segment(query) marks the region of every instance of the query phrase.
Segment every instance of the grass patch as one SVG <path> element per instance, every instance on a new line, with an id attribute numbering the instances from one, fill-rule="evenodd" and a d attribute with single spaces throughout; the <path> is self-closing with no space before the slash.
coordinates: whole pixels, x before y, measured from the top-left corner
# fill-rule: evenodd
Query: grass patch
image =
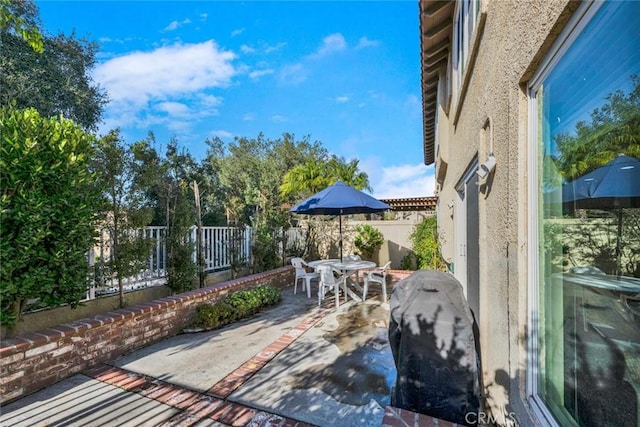
<path id="1" fill-rule="evenodd" d="M 189 329 L 203 329 L 207 330 L 219 328 L 234 322 L 248 317 L 258 312 L 267 307 L 277 304 L 281 298 L 281 290 L 267 284 L 254 289 L 238 291 L 213 304 L 204 304 L 198 307 L 195 318 L 190 325 Z"/>

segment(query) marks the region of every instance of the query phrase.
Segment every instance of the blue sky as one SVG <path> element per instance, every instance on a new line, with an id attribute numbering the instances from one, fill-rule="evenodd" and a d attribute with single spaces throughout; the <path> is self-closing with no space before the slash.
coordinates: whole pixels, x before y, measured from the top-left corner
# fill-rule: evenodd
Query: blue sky
<path id="1" fill-rule="evenodd" d="M 119 127 L 125 140 L 132 143 L 153 131 L 159 144 L 165 144 L 172 136 L 196 158 L 202 158 L 206 151 L 205 139 L 216 136 L 229 143 L 235 136 L 253 138 L 261 132 L 268 138 L 276 139 L 286 132 L 319 141 L 331 152 L 347 159 L 359 158 L 361 169 L 367 172 L 376 198 L 431 196 L 434 188 L 433 169 L 423 164 L 420 70 L 420 43 L 417 1 L 247 1 L 119 1 L 37 1 L 45 31 L 51 34 L 75 30 L 77 36 L 100 42 L 99 62 L 92 76 L 108 93 L 110 102 L 106 109 L 100 133 Z"/>

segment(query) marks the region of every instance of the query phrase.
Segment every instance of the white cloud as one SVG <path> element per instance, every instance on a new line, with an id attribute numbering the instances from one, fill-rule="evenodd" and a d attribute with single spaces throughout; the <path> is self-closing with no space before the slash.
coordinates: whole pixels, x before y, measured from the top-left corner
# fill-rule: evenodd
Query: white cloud
<path id="1" fill-rule="evenodd" d="M 252 54 L 258 52 L 262 54 L 269 54 L 276 51 L 280 50 L 284 47 L 287 46 L 287 42 L 280 42 L 273 45 L 269 45 L 261 42 L 259 47 L 256 47 L 245 44 L 243 44 L 240 48 L 241 51 L 246 54 Z"/>
<path id="2" fill-rule="evenodd" d="M 285 42 L 280 42 L 274 45 L 267 45 L 264 49 L 264 53 L 267 54 L 277 51 L 281 49 L 287 45 L 287 43 Z"/>
<path id="3" fill-rule="evenodd" d="M 155 108 L 161 112 L 174 116 L 180 116 L 184 117 L 189 115 L 190 111 L 188 106 L 186 104 L 178 102 L 162 102 L 157 104 Z"/>
<path id="4" fill-rule="evenodd" d="M 243 44 L 240 48 L 241 52 L 246 54 L 250 54 L 255 52 L 255 49 L 245 44 Z"/>
<path id="5" fill-rule="evenodd" d="M 231 32 L 231 37 L 235 37 L 241 34 L 245 31 L 245 28 L 238 28 L 240 29 L 236 29 Z"/>
<path id="6" fill-rule="evenodd" d="M 234 135 L 231 132 L 223 130 L 215 130 L 211 132 L 213 136 L 218 137 L 222 139 L 226 139 L 233 138 Z"/>
<path id="7" fill-rule="evenodd" d="M 286 116 L 275 114 L 277 115 L 273 115 L 271 118 L 272 121 L 278 123 L 284 122 L 288 120 Z"/>
<path id="8" fill-rule="evenodd" d="M 165 27 L 162 31 L 164 32 L 173 31 L 184 25 L 190 24 L 191 20 L 187 18 L 182 21 L 173 20 L 175 21 L 173 21 Z"/>
<path id="9" fill-rule="evenodd" d="M 368 47 L 374 47 L 379 45 L 379 41 L 373 40 L 371 40 L 366 37 L 361 37 L 356 47 L 356 49 L 360 49 Z"/>
<path id="10" fill-rule="evenodd" d="M 273 74 L 275 70 L 271 69 L 262 69 L 264 70 L 259 70 L 253 71 L 249 73 L 249 77 L 252 79 L 257 79 L 265 75 Z"/>
<path id="11" fill-rule="evenodd" d="M 162 30 L 164 31 L 171 31 L 176 30 L 179 26 L 180 25 L 178 21 L 173 21 Z"/>
<path id="12" fill-rule="evenodd" d="M 300 63 L 295 63 L 297 64 L 287 65 L 282 68 L 279 74 L 279 79 L 280 83 L 287 84 L 298 84 L 304 82 L 308 76 L 308 72 L 306 68 Z"/>
<path id="13" fill-rule="evenodd" d="M 251 121 L 255 120 L 255 114 L 253 113 L 247 113 L 243 115 L 242 120 L 245 121 Z"/>
<path id="14" fill-rule="evenodd" d="M 232 63 L 235 58 L 235 53 L 219 49 L 216 43 L 210 40 L 199 44 L 177 44 L 166 46 L 147 52 L 133 52 L 107 60 L 95 68 L 93 77 L 107 91 L 110 101 L 105 111 L 105 122 L 111 127 L 135 126 L 142 128 L 154 123 L 168 123 L 172 119 L 166 115 L 177 114 L 182 111 L 177 104 L 190 102 L 193 113 L 188 117 L 180 117 L 183 124 L 219 113 L 215 107 L 222 103 L 222 98 L 212 95 L 210 91 L 217 88 L 226 87 L 237 72 Z"/>
<path id="15" fill-rule="evenodd" d="M 323 56 L 329 54 L 340 51 L 345 50 L 347 46 L 347 44 L 342 34 L 338 33 L 334 33 L 324 38 L 321 47 L 317 50 L 315 54 L 319 56 Z"/>
<path id="16" fill-rule="evenodd" d="M 201 21 L 206 21 L 208 17 L 208 14 L 206 13 L 201 13 L 199 16 Z"/>
<path id="17" fill-rule="evenodd" d="M 217 96 L 205 94 L 198 94 L 197 97 L 202 105 L 208 107 L 214 107 L 218 106 L 222 104 L 223 100 L 222 98 Z"/>
<path id="18" fill-rule="evenodd" d="M 373 196 L 377 198 L 395 198 L 422 197 L 433 196 L 435 188 L 435 180 L 433 167 L 428 167 L 422 164 L 408 164 L 385 167 L 381 167 L 380 159 L 372 158 L 361 160 L 359 165 L 361 170 L 365 171 L 368 174 L 370 183 L 374 190 Z"/>
<path id="19" fill-rule="evenodd" d="M 339 96 L 335 98 L 335 102 L 338 103 L 345 103 L 349 101 L 350 99 L 348 96 L 344 95 L 343 96 Z"/>

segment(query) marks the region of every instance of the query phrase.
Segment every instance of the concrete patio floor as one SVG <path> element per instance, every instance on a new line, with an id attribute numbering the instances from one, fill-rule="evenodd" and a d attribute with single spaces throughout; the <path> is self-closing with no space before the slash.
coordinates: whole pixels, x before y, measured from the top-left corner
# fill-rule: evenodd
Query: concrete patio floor
<path id="1" fill-rule="evenodd" d="M 321 426 L 380 426 L 390 401 L 390 390 L 395 381 L 395 369 L 387 338 L 389 307 L 376 296 L 363 303 L 350 301 L 336 309 L 332 297 L 319 308 L 315 298 L 308 299 L 302 291 L 295 295 L 289 287 L 283 291 L 283 298 L 280 304 L 249 319 L 216 331 L 181 334 L 93 368 L 2 407 L 0 425 L 13 426 L 155 426 L 159 425 L 238 426 L 316 425 Z"/>

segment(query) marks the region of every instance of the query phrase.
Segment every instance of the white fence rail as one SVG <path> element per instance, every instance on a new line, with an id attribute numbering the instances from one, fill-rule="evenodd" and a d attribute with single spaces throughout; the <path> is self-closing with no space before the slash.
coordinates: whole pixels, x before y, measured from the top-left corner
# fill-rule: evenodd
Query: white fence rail
<path id="1" fill-rule="evenodd" d="M 204 265 L 206 271 L 213 271 L 230 268 L 233 263 L 240 264 L 246 264 L 250 261 L 251 249 L 251 230 L 249 227 L 243 228 L 221 227 L 203 227 L 202 232 L 202 240 Z M 191 235 L 191 241 L 196 243 L 197 235 L 197 229 L 193 228 Z M 196 253 L 194 253 L 194 260 L 196 260 Z"/>
<path id="2" fill-rule="evenodd" d="M 202 227 L 202 255 L 206 272 L 223 270 L 231 268 L 233 264 L 240 265 L 250 264 L 251 248 L 251 231 L 249 227 L 244 228 L 224 227 L 208 227 Z M 133 232 L 142 237 L 150 240 L 154 243 L 145 267 L 137 275 L 123 279 L 123 285 L 126 291 L 166 284 L 167 271 L 166 226 L 150 226 Z M 119 293 L 117 280 L 112 276 L 108 266 L 111 260 L 113 244 L 107 231 L 101 233 L 99 240 L 96 245 L 89 253 L 89 263 L 94 272 L 92 286 L 87 295 L 87 299 L 93 299 L 98 296 Z M 197 258 L 197 228 L 191 229 L 190 240 L 194 245 L 194 251 L 192 258 L 195 262 Z"/>

